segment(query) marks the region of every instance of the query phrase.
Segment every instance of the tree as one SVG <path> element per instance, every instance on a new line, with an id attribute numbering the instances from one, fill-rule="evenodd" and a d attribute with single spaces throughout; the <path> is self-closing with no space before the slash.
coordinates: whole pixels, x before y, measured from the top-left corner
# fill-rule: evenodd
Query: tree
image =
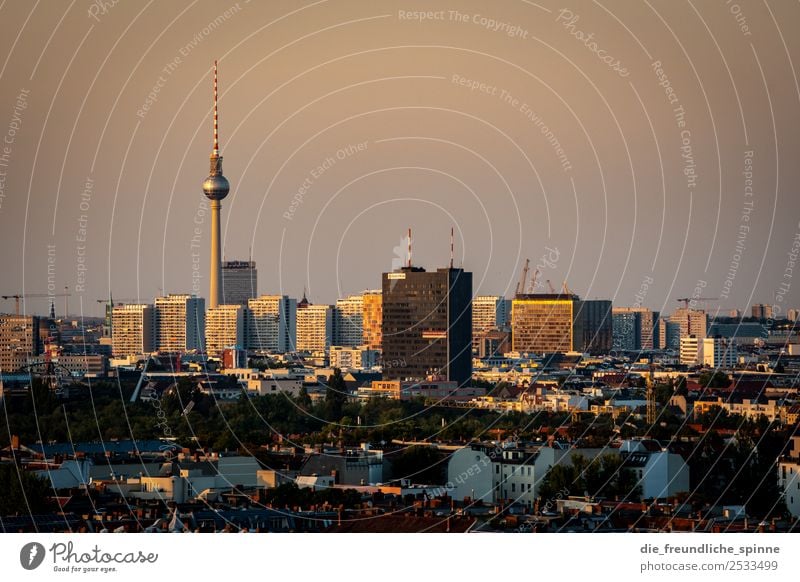
<path id="1" fill-rule="evenodd" d="M 0 489 L 3 493 L 0 497 L 0 516 L 7 516 L 17 514 L 28 515 L 46 512 L 49 505 L 48 498 L 53 492 L 46 480 L 13 464 L 0 464 Z"/>
<path id="2" fill-rule="evenodd" d="M 328 419 L 332 421 L 338 421 L 342 416 L 342 409 L 348 398 L 348 393 L 346 384 L 339 368 L 334 368 L 333 373 L 328 380 L 328 385 L 325 398 L 326 404 L 326 411 Z"/>
<path id="3" fill-rule="evenodd" d="M 444 465 L 441 462 L 441 456 L 434 448 L 425 446 L 412 446 L 405 449 L 392 460 L 392 476 L 397 479 L 408 478 L 414 482 L 433 483 L 441 482 Z"/>
<path id="4" fill-rule="evenodd" d="M 624 466 L 624 459 L 618 454 L 610 453 L 589 460 L 579 454 L 572 455 L 571 464 L 557 464 L 552 466 L 543 479 L 539 490 L 540 498 L 545 503 L 571 495 L 582 496 L 586 494 L 592 497 L 623 498 L 629 501 L 638 501 L 641 497 L 642 489 L 634 473 Z"/>
<path id="5" fill-rule="evenodd" d="M 701 373 L 698 380 L 701 386 L 705 388 L 726 388 L 730 383 L 730 378 L 724 373 L 718 370 L 714 371 L 709 371 Z"/>

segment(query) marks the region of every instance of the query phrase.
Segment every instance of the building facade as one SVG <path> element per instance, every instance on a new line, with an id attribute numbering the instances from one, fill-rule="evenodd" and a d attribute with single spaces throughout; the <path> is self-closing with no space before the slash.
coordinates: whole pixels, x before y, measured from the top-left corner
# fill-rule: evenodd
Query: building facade
<path id="1" fill-rule="evenodd" d="M 248 301 L 248 322 L 247 339 L 249 349 L 274 353 L 284 353 L 296 351 L 297 300 L 283 295 L 263 295 L 259 297 Z"/>
<path id="2" fill-rule="evenodd" d="M 613 338 L 612 325 L 612 304 L 610 300 L 585 300 L 578 302 L 574 325 L 575 329 L 573 350 L 594 354 L 603 354 L 611 351 Z"/>
<path id="3" fill-rule="evenodd" d="M 433 375 L 455 383 L 460 387 L 469 386 L 472 373 L 472 273 L 456 268 L 443 268 L 430 272 L 418 267 L 408 266 L 383 275 L 382 283 L 383 309 L 382 332 L 384 380 L 423 380 Z"/>
<path id="4" fill-rule="evenodd" d="M 705 310 L 697 310 L 689 308 L 678 308 L 670 317 L 670 321 L 679 325 L 680 333 L 680 337 L 693 335 L 699 338 L 703 338 L 707 336 L 708 320 Z"/>
<path id="5" fill-rule="evenodd" d="M 222 289 L 221 294 L 223 303 L 229 305 L 234 304 L 238 304 L 246 307 L 250 299 L 258 296 L 257 289 L 257 270 L 255 261 L 224 261 L 222 264 Z"/>
<path id="6" fill-rule="evenodd" d="M 736 342 L 730 338 L 716 337 L 703 339 L 702 355 L 703 365 L 714 368 L 734 368 L 738 359 L 737 346 Z"/>
<path id="7" fill-rule="evenodd" d="M 378 364 L 378 352 L 375 350 L 370 350 L 364 346 L 358 347 L 332 346 L 330 350 L 330 367 L 344 369 L 369 369 Z"/>
<path id="8" fill-rule="evenodd" d="M 764 304 L 754 304 L 751 308 L 752 317 L 761 320 L 769 320 L 773 318 L 773 309 L 772 305 Z"/>
<path id="9" fill-rule="evenodd" d="M 362 344 L 364 332 L 364 297 L 361 293 L 337 300 L 334 313 L 334 332 L 333 344 L 339 346 L 355 347 Z"/>
<path id="10" fill-rule="evenodd" d="M 381 351 L 382 347 L 382 290 L 370 290 L 363 293 L 363 314 L 362 318 L 363 334 L 361 343 L 369 349 Z"/>
<path id="11" fill-rule="evenodd" d="M 632 351 L 657 349 L 661 347 L 659 323 L 661 318 L 658 313 L 642 307 L 612 307 L 613 348 Z"/>
<path id="12" fill-rule="evenodd" d="M 205 300 L 193 295 L 171 294 L 164 297 L 155 298 L 156 326 L 156 347 L 159 352 L 179 352 L 195 350 L 202 350 L 205 333 Z"/>
<path id="13" fill-rule="evenodd" d="M 688 336 L 684 336 L 680 338 L 680 362 L 682 365 L 695 366 L 699 364 L 701 360 L 702 339 L 693 335 Z"/>
<path id="14" fill-rule="evenodd" d="M 503 329 L 508 323 L 510 307 L 510 302 L 501 296 L 491 295 L 476 296 L 472 301 L 473 321 L 473 349 L 477 351 L 480 340 L 486 333 Z"/>
<path id="15" fill-rule="evenodd" d="M 522 353 L 548 353 L 573 351 L 575 343 L 575 328 L 574 324 L 579 300 L 576 295 L 544 294 L 518 295 L 512 302 L 511 324 L 512 328 L 512 350 Z"/>
<path id="16" fill-rule="evenodd" d="M 0 370 L 7 373 L 16 371 L 27 364 L 30 358 L 39 354 L 43 350 L 40 335 L 40 319 L 36 316 L 12 315 L 0 315 Z"/>
<path id="17" fill-rule="evenodd" d="M 155 310 L 152 305 L 140 304 L 126 304 L 114 306 L 111 313 L 112 356 L 119 357 L 140 354 L 146 354 L 155 351 L 156 317 Z"/>
<path id="18" fill-rule="evenodd" d="M 326 351 L 331 345 L 333 336 L 333 306 L 320 304 L 307 304 L 297 308 L 297 340 L 296 351 Z"/>
<path id="19" fill-rule="evenodd" d="M 206 311 L 205 332 L 205 350 L 208 354 L 221 355 L 225 348 L 242 348 L 247 345 L 247 333 L 248 309 L 240 304 L 232 304 L 230 305 L 220 305 L 215 308 L 211 308 Z"/>

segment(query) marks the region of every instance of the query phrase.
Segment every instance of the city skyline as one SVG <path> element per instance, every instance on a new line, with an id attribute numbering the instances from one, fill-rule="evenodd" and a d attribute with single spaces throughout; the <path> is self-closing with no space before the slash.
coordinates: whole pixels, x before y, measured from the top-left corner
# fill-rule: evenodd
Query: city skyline
<path id="1" fill-rule="evenodd" d="M 5 278 L 2 293 L 45 293 L 70 288 L 70 311 L 99 314 L 96 299 L 109 296 L 151 298 L 166 292 L 205 294 L 208 283 L 210 208 L 197 189 L 211 111 L 207 94 L 210 65 L 219 58 L 227 79 L 219 99 L 226 112 L 227 175 L 234 181 L 222 221 L 222 257 L 253 259 L 261 267 L 263 291 L 298 296 L 304 286 L 317 302 L 331 303 L 351 292 L 378 286 L 378 274 L 391 267 L 407 224 L 413 224 L 420 263 L 431 268 L 448 263 L 447 229 L 455 224 L 458 265 L 475 274 L 475 294 L 511 295 L 523 260 L 545 258 L 542 278 L 569 282 L 584 298 L 610 298 L 615 305 L 641 304 L 665 313 L 700 284 L 724 311 L 757 303 L 792 306 L 800 302 L 792 277 L 800 243 L 791 195 L 798 179 L 797 85 L 781 82 L 795 46 L 746 37 L 722 7 L 699 7 L 692 16 L 693 25 L 714 35 L 688 35 L 677 44 L 669 31 L 682 23 L 683 10 L 668 3 L 629 7 L 623 19 L 590 2 L 569 10 L 553 6 L 505 5 L 489 20 L 482 5 L 430 6 L 436 17 L 426 20 L 397 2 L 365 11 L 355 4 L 315 7 L 313 20 L 304 20 L 310 6 L 199 3 L 190 10 L 174 5 L 143 11 L 121 4 L 97 16 L 68 12 L 49 45 L 30 51 L 31 39 L 54 23 L 18 4 L 6 8 L 4 24 L 22 29 L 21 46 L 12 46 L 16 34 L 3 35 L 9 58 L 1 71 L 7 87 L 0 100 L 11 142 L 3 152 L 1 222 L 8 251 L 0 259 Z M 767 29 L 792 20 L 792 8 L 780 5 L 748 9 L 749 26 Z M 620 62 L 607 68 L 578 38 L 589 34 Z M 338 46 L 321 67 L 310 55 L 326 52 L 322 47 Z M 270 35 L 279 16 L 288 44 Z M 723 60 L 724 51 L 746 47 L 745 57 Z M 157 35 L 153 24 L 174 21 L 170 34 Z M 46 300 L 37 299 L 27 312 L 45 312 Z"/>

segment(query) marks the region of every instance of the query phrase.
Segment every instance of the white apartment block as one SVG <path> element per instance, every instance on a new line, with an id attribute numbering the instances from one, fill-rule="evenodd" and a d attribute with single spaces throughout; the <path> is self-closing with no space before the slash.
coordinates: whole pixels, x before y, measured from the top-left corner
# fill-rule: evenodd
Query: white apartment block
<path id="1" fill-rule="evenodd" d="M 360 370 L 370 368 L 377 365 L 379 352 L 376 350 L 371 350 L 363 346 L 353 348 L 345 346 L 332 346 L 330 349 L 330 367 L 335 368 Z"/>
<path id="2" fill-rule="evenodd" d="M 324 351 L 330 347 L 332 339 L 333 323 L 333 307 L 329 305 L 310 304 L 302 308 L 297 309 L 297 341 L 296 350 L 309 352 Z"/>
<path id="3" fill-rule="evenodd" d="M 246 344 L 247 309 L 240 304 L 225 304 L 206 310 L 205 333 L 205 352 L 218 355 L 226 348 L 244 348 Z"/>
<path id="4" fill-rule="evenodd" d="M 193 295 L 171 294 L 164 297 L 155 298 L 156 324 L 156 347 L 159 352 L 179 352 L 202 349 L 205 323 L 205 300 Z"/>
<path id="5" fill-rule="evenodd" d="M 788 512 L 796 518 L 800 517 L 800 436 L 793 436 L 791 440 L 791 447 L 789 453 L 778 461 L 778 483 L 784 499 Z"/>
<path id="6" fill-rule="evenodd" d="M 680 338 L 680 362 L 682 365 L 693 366 L 700 364 L 700 350 L 703 344 L 697 336 L 692 335 L 690 336 L 685 336 Z"/>
<path id="7" fill-rule="evenodd" d="M 491 295 L 475 296 L 472 302 L 472 322 L 473 346 L 476 347 L 476 343 L 478 336 L 482 333 L 500 328 L 507 324 L 510 316 L 510 301 L 501 296 Z"/>
<path id="8" fill-rule="evenodd" d="M 284 353 L 296 351 L 296 331 L 297 301 L 284 295 L 263 295 L 248 301 L 248 320 L 247 339 L 249 349 L 274 353 Z"/>
<path id="9" fill-rule="evenodd" d="M 112 345 L 112 356 L 119 357 L 150 353 L 155 350 L 156 317 L 154 306 L 145 304 L 128 304 L 114 306 L 112 310 L 112 323 L 111 327 Z"/>
<path id="10" fill-rule="evenodd" d="M 738 354 L 736 344 L 734 340 L 729 338 L 714 337 L 714 338 L 703 338 L 702 356 L 704 365 L 713 368 L 734 368 L 737 362 Z"/>
<path id="11" fill-rule="evenodd" d="M 337 300 L 334 318 L 334 334 L 333 343 L 338 346 L 344 346 L 353 347 L 361 345 L 363 341 L 364 296 L 361 293 Z"/>

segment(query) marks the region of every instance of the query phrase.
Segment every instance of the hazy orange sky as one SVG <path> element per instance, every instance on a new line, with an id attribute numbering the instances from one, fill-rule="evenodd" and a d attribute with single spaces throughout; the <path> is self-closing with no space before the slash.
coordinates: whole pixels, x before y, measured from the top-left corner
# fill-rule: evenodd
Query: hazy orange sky
<path id="1" fill-rule="evenodd" d="M 579 295 L 671 312 L 683 296 L 723 297 L 714 306 L 745 309 L 753 302 L 772 303 L 783 309 L 800 306 L 800 272 L 791 261 L 800 238 L 800 91 L 798 87 L 800 3 L 759 1 L 503 2 L 226 2 L 6 1 L 0 3 L 0 202 L 2 294 L 71 290 L 70 313 L 100 315 L 99 297 L 150 300 L 161 292 L 208 292 L 208 218 L 201 188 L 211 148 L 211 68 L 220 60 L 220 142 L 231 193 L 223 203 L 223 252 L 227 259 L 246 259 L 250 250 L 259 267 L 259 291 L 300 296 L 305 285 L 313 302 L 333 302 L 338 296 L 380 286 L 380 275 L 404 258 L 406 228 L 414 228 L 414 263 L 433 269 L 449 261 L 449 227 L 456 229 L 456 263 L 474 272 L 475 293 L 512 294 L 526 256 L 559 288 L 563 279 Z M 26 311 L 44 313 L 47 300 L 30 300 Z"/>

